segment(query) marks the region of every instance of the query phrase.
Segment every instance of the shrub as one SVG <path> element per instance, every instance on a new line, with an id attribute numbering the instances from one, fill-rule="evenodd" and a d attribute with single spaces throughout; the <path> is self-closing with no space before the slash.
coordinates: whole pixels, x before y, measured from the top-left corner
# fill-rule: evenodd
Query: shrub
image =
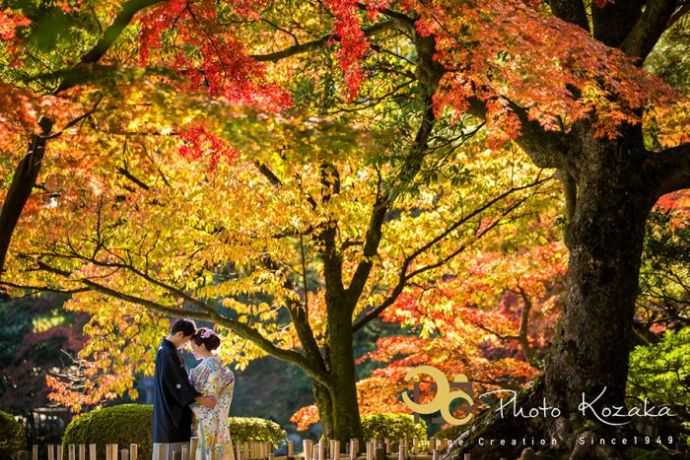
<path id="1" fill-rule="evenodd" d="M 12 415 L 0 410 L 0 458 L 4 459 L 9 458 L 15 458 L 19 450 L 23 449 L 25 445 L 25 433 L 23 425 L 15 419 Z"/>
<path id="2" fill-rule="evenodd" d="M 677 331 L 669 330 L 665 331 L 660 341 L 649 345 L 635 347 L 630 356 L 630 368 L 628 378 L 628 396 L 640 400 L 647 400 L 657 407 L 669 407 L 674 414 L 686 414 L 690 413 L 690 354 L 690 327 L 685 327 Z M 661 419 L 657 421 L 642 420 L 647 424 L 661 431 L 675 432 L 687 437 L 686 442 L 690 446 L 690 439 L 688 427 L 669 425 L 675 421 L 669 418 L 666 423 Z M 684 422 L 688 422 L 687 417 Z"/>
<path id="3" fill-rule="evenodd" d="M 152 417 L 153 409 L 152 405 L 132 404 L 123 404 L 94 410 L 74 418 L 67 427 L 63 439 L 63 459 L 67 457 L 67 444 L 85 444 L 96 443 L 98 447 L 98 458 L 105 458 L 105 444 L 116 443 L 124 448 L 133 443 L 139 446 L 139 458 L 147 459 L 152 457 Z"/>
<path id="4" fill-rule="evenodd" d="M 228 424 L 232 438 L 234 443 L 241 443 L 253 441 L 264 442 L 271 442 L 272 446 L 277 446 L 286 440 L 287 436 L 286 432 L 282 429 L 278 423 L 268 420 L 260 418 L 242 417 L 229 417 Z"/>
<path id="5" fill-rule="evenodd" d="M 424 443 L 427 439 L 427 430 L 426 423 L 420 419 L 416 424 L 413 415 L 400 413 L 384 413 L 367 415 L 362 417 L 362 426 L 365 439 L 388 439 L 395 442 L 399 439 L 407 439 L 411 446 L 412 441 L 415 440 L 419 443 Z M 397 442 L 391 447 L 396 448 Z"/>
<path id="6" fill-rule="evenodd" d="M 152 457 L 152 423 L 153 409 L 151 405 L 131 404 L 123 404 L 92 411 L 81 415 L 73 419 L 66 429 L 63 439 L 63 458 L 67 458 L 67 444 L 94 443 L 98 444 L 98 458 L 105 458 L 105 444 L 116 443 L 124 448 L 133 443 L 139 445 L 139 458 L 147 459 Z M 275 422 L 259 418 L 229 417 L 228 424 L 234 442 L 267 441 L 276 446 L 283 442 L 286 438 L 286 432 Z"/>

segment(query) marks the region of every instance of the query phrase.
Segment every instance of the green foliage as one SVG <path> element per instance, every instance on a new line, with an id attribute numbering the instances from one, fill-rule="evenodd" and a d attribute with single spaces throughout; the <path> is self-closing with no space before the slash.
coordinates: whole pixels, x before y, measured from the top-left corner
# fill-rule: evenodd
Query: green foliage
<path id="1" fill-rule="evenodd" d="M 286 433 L 278 423 L 266 419 L 247 417 L 228 417 L 228 424 L 232 438 L 234 443 L 240 443 L 252 441 L 263 442 L 271 442 L 272 445 L 277 446 L 284 442 L 287 437 Z"/>
<path id="2" fill-rule="evenodd" d="M 637 346 L 630 355 L 630 369 L 628 381 L 628 395 L 634 398 L 647 400 L 656 405 L 661 405 L 670 407 L 673 413 L 679 415 L 681 419 L 686 421 L 690 419 L 690 327 L 686 327 L 677 332 L 669 330 L 665 332 L 662 340 L 658 343 L 646 346 Z M 690 446 L 690 435 L 686 440 Z"/>
<path id="3" fill-rule="evenodd" d="M 98 444 L 98 458 L 105 458 L 105 444 L 116 443 L 122 446 L 128 446 L 132 443 L 139 444 L 139 457 L 144 459 L 151 458 L 152 452 L 152 417 L 153 409 L 151 405 L 131 404 L 124 404 L 91 411 L 75 417 L 67 427 L 62 442 L 65 459 L 68 444 L 93 443 Z"/>
<path id="4" fill-rule="evenodd" d="M 362 428 L 365 439 L 387 439 L 391 440 L 406 439 L 410 442 L 414 439 L 419 442 L 423 442 L 427 440 L 427 430 L 426 423 L 420 419 L 416 424 L 413 416 L 409 414 L 395 413 L 383 413 L 367 415 L 362 417 Z"/>
<path id="5" fill-rule="evenodd" d="M 68 444 L 91 443 L 98 443 L 98 456 L 104 458 L 104 445 L 110 443 L 116 443 L 122 446 L 127 446 L 132 443 L 139 445 L 139 458 L 151 458 L 152 450 L 152 421 L 153 409 L 152 405 L 134 404 L 122 404 L 85 413 L 73 419 L 66 429 L 62 442 L 64 453 Z M 234 442 L 263 441 L 271 442 L 275 447 L 285 441 L 286 433 L 277 423 L 259 418 L 229 417 L 228 424 Z"/>
<path id="6" fill-rule="evenodd" d="M 11 458 L 15 458 L 19 450 L 23 448 L 25 444 L 25 434 L 24 427 L 12 415 L 0 410 L 0 458 L 4 459 Z"/>
<path id="7" fill-rule="evenodd" d="M 690 55 L 687 51 L 688 44 L 690 44 L 690 22 L 687 18 L 676 23 L 664 33 L 648 57 L 645 62 L 645 67 L 652 72 L 662 77 L 663 79 L 682 91 L 687 92 L 690 88 Z"/>
<path id="8" fill-rule="evenodd" d="M 676 332 L 670 330 L 665 332 L 661 342 L 652 345 L 636 347 L 630 355 L 629 394 L 640 399 L 645 398 L 657 404 L 662 404 L 673 406 L 675 411 L 686 414 L 690 413 L 690 326 Z"/>

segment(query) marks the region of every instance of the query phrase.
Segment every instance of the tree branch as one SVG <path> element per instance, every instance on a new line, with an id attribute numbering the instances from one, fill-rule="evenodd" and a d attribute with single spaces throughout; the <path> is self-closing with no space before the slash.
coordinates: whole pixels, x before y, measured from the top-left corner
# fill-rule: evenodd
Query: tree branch
<path id="1" fill-rule="evenodd" d="M 659 153 L 655 152 L 647 152 L 648 157 L 647 162 L 650 166 L 648 171 L 657 193 L 657 197 L 682 189 L 690 188 L 690 143 L 685 143 L 673 148 L 668 149 Z"/>
<path id="2" fill-rule="evenodd" d="M 385 217 L 388 208 L 384 202 L 377 199 L 373 206 L 365 238 L 362 256 L 362 260 L 358 264 L 349 286 L 346 290 L 348 298 L 359 299 L 366 283 L 373 264 L 373 258 L 377 254 L 379 245 L 382 237 L 382 227 Z M 353 302 L 353 309 L 357 302 Z"/>
<path id="3" fill-rule="evenodd" d="M 249 56 L 254 59 L 261 62 L 276 62 L 282 59 L 315 50 L 328 45 L 330 41 L 340 39 L 336 34 L 329 33 L 318 39 L 301 44 L 297 44 L 276 52 L 263 54 L 255 54 Z M 388 20 L 363 28 L 364 35 L 368 37 L 390 29 L 394 28 L 396 22 Z"/>
<path id="4" fill-rule="evenodd" d="M 676 8 L 676 0 L 648 0 L 642 14 L 625 38 L 622 48 L 626 54 L 640 58 L 639 64 L 641 65 L 644 60 L 653 48 L 661 35 L 665 31 Z"/>
<path id="5" fill-rule="evenodd" d="M 523 300 L 523 309 L 521 314 L 521 318 L 519 332 L 519 342 L 525 358 L 530 364 L 536 368 L 539 368 L 538 364 L 535 358 L 534 353 L 529 343 L 529 315 L 533 306 L 533 304 L 527 292 L 520 286 L 518 288 L 519 293 Z"/>
<path id="6" fill-rule="evenodd" d="M 667 29 L 673 26 L 673 25 L 687 14 L 690 13 L 690 3 L 687 3 L 676 11 L 673 14 L 669 20 L 669 21 L 666 27 Z"/>
<path id="7" fill-rule="evenodd" d="M 64 294 L 75 294 L 89 291 L 89 288 L 64 289 L 54 288 L 47 286 L 27 285 L 4 281 L 0 281 L 0 285 L 18 289 L 23 289 L 31 291 L 48 292 Z"/>
<path id="8" fill-rule="evenodd" d="M 306 265 L 306 258 L 302 233 L 299 233 L 304 295 L 304 304 L 302 309 L 299 305 L 288 305 L 286 306 L 298 337 L 307 357 L 315 368 L 320 370 L 325 376 L 326 370 L 326 365 L 321 355 L 318 344 L 316 340 L 308 318 L 308 301 Z M 274 187 L 279 188 L 283 186 L 282 180 L 265 164 L 255 160 L 255 165 L 259 171 Z M 317 206 L 315 200 L 309 195 L 307 199 L 314 209 Z M 289 289 L 293 287 L 291 282 L 288 279 L 286 282 Z M 267 265 L 273 265 L 274 261 L 266 260 Z"/>
<path id="9" fill-rule="evenodd" d="M 589 31 L 589 23 L 583 1 L 581 0 L 549 0 L 548 2 L 554 15 L 559 18 L 565 21 L 579 26 L 588 31 Z"/>
<path id="10" fill-rule="evenodd" d="M 142 306 L 148 309 L 169 317 L 182 316 L 188 316 L 193 318 L 215 322 L 227 328 L 237 335 L 249 341 L 270 355 L 287 362 L 297 365 L 313 378 L 326 385 L 327 381 L 321 370 L 313 367 L 311 363 L 307 361 L 305 357 L 296 351 L 283 349 L 276 346 L 259 332 L 248 325 L 221 315 L 218 311 L 201 300 L 193 298 L 179 289 L 170 286 L 163 282 L 155 281 L 155 285 L 162 287 L 175 296 L 188 301 L 201 309 L 193 310 L 165 305 L 146 299 L 118 291 L 87 278 L 82 278 L 76 281 L 88 287 L 93 290 L 117 299 Z M 65 277 L 70 277 L 71 273 L 51 266 L 45 262 L 37 261 L 38 267 L 42 270 Z"/>
<path id="11" fill-rule="evenodd" d="M 444 71 L 434 59 L 435 43 L 433 37 L 420 37 L 415 34 L 415 46 L 417 50 L 418 58 L 416 73 L 420 88 L 424 98 L 424 110 L 421 121 L 413 142 L 396 178 L 384 193 L 377 189 L 377 198 L 374 204 L 366 234 L 363 251 L 363 260 L 359 262 L 347 291 L 348 297 L 353 300 L 351 303 L 353 310 L 363 290 L 373 265 L 373 258 L 377 253 L 382 235 L 381 231 L 387 210 L 401 192 L 414 178 L 420 170 L 429 147 L 429 140 L 435 124 L 436 119 L 433 108 L 433 96 Z"/>
<path id="12" fill-rule="evenodd" d="M 62 75 L 64 78 L 54 93 L 61 92 L 84 81 L 84 76 L 78 69 L 88 68 L 89 65 L 97 63 L 114 43 L 120 35 L 124 29 L 128 26 L 135 14 L 146 8 L 162 2 L 164 0 L 129 0 L 123 4 L 121 9 L 109 27 L 104 31 L 103 35 L 90 51 L 82 56 L 79 63 L 71 69 Z M 87 74 L 86 79 L 91 77 Z"/>
<path id="13" fill-rule="evenodd" d="M 429 250 L 464 224 L 514 193 L 529 188 L 537 186 L 552 178 L 538 179 L 533 182 L 523 186 L 513 187 L 481 205 L 449 226 L 442 232 L 423 245 L 418 248 L 404 259 L 399 271 L 398 280 L 387 298 L 377 306 L 357 319 L 353 326 L 353 331 L 357 331 L 377 317 L 396 300 L 403 291 L 409 280 L 422 273 L 439 267 L 465 250 L 469 244 L 464 244 L 437 262 L 419 268 L 411 272 L 409 270 L 416 258 Z M 507 215 L 522 204 L 524 199 L 510 206 L 502 212 L 500 217 L 481 231 L 472 242 L 476 241 L 486 234 L 492 229 Z"/>
<path id="14" fill-rule="evenodd" d="M 11 240 L 20 216 L 35 184 L 42 164 L 47 140 L 53 124 L 52 120 L 42 117 L 39 121 L 42 130 L 41 134 L 34 134 L 26 154 L 19 163 L 15 171 L 0 212 L 0 278 L 4 270 L 5 260 L 8 252 Z"/>
<path id="15" fill-rule="evenodd" d="M 592 34 L 596 39 L 611 47 L 619 47 L 640 17 L 644 0 L 633 0 L 619 1 L 604 1 L 600 7 L 596 2 L 592 1 L 591 9 L 593 29 Z"/>
<path id="16" fill-rule="evenodd" d="M 519 106 L 513 102 L 509 101 L 510 108 L 518 117 L 521 123 L 520 134 L 515 141 L 528 155 L 537 167 L 544 168 L 561 168 L 564 163 L 568 149 L 569 142 L 566 134 L 560 132 L 548 131 L 541 126 L 537 121 L 529 119 L 527 109 Z M 476 98 L 471 98 L 468 113 L 481 119 L 485 119 L 487 110 L 484 102 Z"/>

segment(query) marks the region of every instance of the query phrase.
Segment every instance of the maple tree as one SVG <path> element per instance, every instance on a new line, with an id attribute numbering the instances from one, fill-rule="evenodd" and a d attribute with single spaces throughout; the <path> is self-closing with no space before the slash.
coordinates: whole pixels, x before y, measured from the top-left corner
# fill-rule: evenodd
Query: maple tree
<path id="1" fill-rule="evenodd" d="M 499 161 L 557 169 L 567 205 L 566 244 L 569 254 L 565 311 L 545 364 L 544 395 L 567 414 L 575 414 L 580 395 L 608 388 L 600 407 L 623 404 L 644 230 L 650 210 L 660 196 L 689 186 L 688 97 L 640 67 L 665 30 L 682 19 L 689 10 L 683 1 L 584 2 L 580 0 L 524 1 L 374 1 L 330 0 L 323 4 L 249 1 L 232 2 L 131 0 L 104 3 L 95 14 L 88 8 L 70 7 L 49 14 L 81 19 L 78 25 L 66 19 L 65 38 L 79 47 L 47 49 L 49 68 L 32 53 L 40 43 L 41 10 L 21 16 L 3 8 L 3 35 L 13 39 L 3 49 L 15 91 L 39 92 L 44 85 L 80 104 L 82 114 L 95 104 L 95 91 L 109 91 L 99 106 L 102 130 L 93 128 L 82 146 L 124 150 L 122 157 L 88 154 L 53 177 L 64 189 L 58 210 L 26 214 L 56 232 L 46 236 L 27 224 L 7 281 L 18 286 L 35 280 L 78 292 L 73 303 L 106 302 L 103 293 L 120 298 L 119 308 L 136 316 L 132 301 L 166 314 L 180 313 L 180 300 L 199 316 L 217 319 L 218 311 L 190 292 L 202 289 L 203 299 L 229 294 L 209 287 L 212 277 L 239 276 L 235 292 L 256 297 L 256 283 L 267 285 L 271 302 L 286 303 L 302 348 L 285 352 L 237 317 L 225 318 L 225 325 L 238 336 L 277 356 L 299 364 L 314 378 L 319 411 L 333 405 L 333 429 L 339 438 L 359 431 L 351 340 L 353 329 L 385 312 L 406 288 L 389 279 L 373 282 L 386 244 L 383 230 L 406 220 L 390 216 L 418 214 L 419 203 L 408 198 L 424 191 L 428 179 L 443 174 L 461 179 L 441 181 L 484 211 L 487 187 L 466 192 L 462 165 L 476 164 L 452 154 L 477 130 Z M 318 342 L 303 325 L 316 328 L 317 318 L 300 320 L 299 285 L 281 270 L 281 255 L 300 261 L 303 248 L 320 254 L 323 294 L 309 296 L 309 264 L 302 264 L 302 296 L 323 305 L 329 355 L 324 362 Z M 571 446 L 581 423 L 555 420 L 545 426 L 520 428 L 551 433 Z M 165 249 L 145 248 L 152 242 L 142 237 L 149 222 L 159 222 Z M 29 176 L 7 227 L 13 231 L 34 182 Z M 286 209 L 300 209 L 291 220 L 274 222 L 265 249 L 267 214 L 278 219 Z M 353 198 L 345 184 L 366 181 L 369 194 Z M 367 289 L 387 285 L 392 301 L 378 293 L 370 303 Z M 408 263 L 399 254 L 396 260 L 413 274 L 424 258 Z M 277 323 L 259 321 L 258 332 L 278 333 Z M 326 362 L 334 382 L 321 379 L 315 368 Z M 200 206 L 181 215 L 172 213 L 173 203 Z M 102 241 L 103 228 L 115 234 L 116 250 Z M 270 186 L 262 188 L 247 175 L 258 170 Z M 185 239 L 171 230 L 191 226 L 197 233 Z M 133 129 L 137 133 L 129 144 L 112 138 Z M 512 140 L 530 157 L 528 161 L 507 148 Z M 194 164 L 172 155 L 181 145 Z M 88 216 L 75 221 L 64 214 L 68 208 Z M 71 183 L 75 170 L 89 178 L 82 184 Z M 443 245 L 428 252 L 455 254 L 453 248 Z M 198 255 L 205 240 L 210 248 L 207 260 Z M 452 223 L 458 216 L 440 213 L 438 220 Z M 249 356 L 258 356 L 257 348 L 239 348 Z M 101 32 L 98 27 L 103 17 L 113 22 Z M 243 311 L 238 302 L 231 302 L 227 311 Z M 100 260 L 105 245 L 114 253 Z M 449 240 L 464 247 L 455 232 Z M 490 166 L 485 177 L 501 174 Z M 149 325 L 148 312 L 137 320 Z M 15 276 L 29 265 L 33 271 Z M 204 178 L 189 185 L 188 177 Z M 87 239 L 87 228 L 98 230 Z M 398 245 L 406 244 L 401 230 Z"/>
<path id="2" fill-rule="evenodd" d="M 448 377 L 464 373 L 471 382 L 474 396 L 490 391 L 508 388 L 519 390 L 528 384 L 543 371 L 543 360 L 552 336 L 555 323 L 562 309 L 563 280 L 568 255 L 561 241 L 561 228 L 557 222 L 561 214 L 560 200 L 551 200 L 533 208 L 539 213 L 529 219 L 503 226 L 495 231 L 472 250 L 465 253 L 454 271 L 448 271 L 442 277 L 419 283 L 404 292 L 379 318 L 385 322 L 402 326 L 399 333 L 377 339 L 374 350 L 358 358 L 358 364 L 372 361 L 380 365 L 370 375 L 357 381 L 361 414 L 374 414 L 388 411 L 411 412 L 399 397 L 403 391 L 413 392 L 415 383 L 419 384 L 415 400 L 428 401 L 435 396 L 435 388 L 429 376 L 423 376 L 419 382 L 407 380 L 407 372 L 418 366 L 431 365 L 442 370 Z M 302 430 L 318 421 L 318 412 L 314 406 L 306 406 L 297 411 L 291 419 Z M 476 399 L 474 410 L 477 414 L 488 400 Z"/>
<path id="3" fill-rule="evenodd" d="M 164 328 L 150 314 L 184 315 L 213 321 L 224 333 L 223 357 L 239 364 L 269 354 L 301 366 L 313 380 L 318 398 L 320 385 L 325 386 L 332 401 L 318 401 L 325 427 L 332 416 L 334 435 L 338 435 L 338 414 L 328 414 L 329 407 L 357 418 L 356 401 L 347 399 L 346 388 L 354 390 L 355 374 L 337 379 L 339 394 L 333 391 L 335 366 L 354 368 L 352 345 L 354 331 L 364 326 L 380 305 L 392 302 L 406 285 L 453 269 L 452 262 L 468 246 L 528 207 L 526 201 L 545 180 L 531 177 L 536 171 L 506 168 L 506 158 L 496 158 L 493 173 L 498 179 L 505 172 L 498 189 L 486 189 L 482 180 L 468 182 L 451 194 L 448 181 L 418 184 L 425 199 L 401 198 L 395 201 L 395 214 L 381 224 L 381 236 L 368 283 L 353 301 L 351 314 L 357 318 L 348 334 L 338 319 L 342 304 L 333 304 L 326 275 L 351 279 L 362 262 L 360 239 L 370 224 L 370 213 L 385 179 L 398 173 L 355 163 L 354 151 L 344 164 L 333 158 L 329 166 L 337 171 L 341 189 L 332 195 L 322 189 L 325 139 L 318 143 L 317 161 L 307 161 L 308 152 L 282 148 L 283 159 L 261 146 L 247 158 L 242 154 L 231 164 L 220 161 L 212 171 L 205 162 L 192 162 L 172 150 L 160 168 L 167 181 L 128 193 L 126 200 L 117 200 L 122 190 L 116 185 L 89 190 L 90 183 L 71 198 L 66 193 L 59 207 L 26 220 L 18 250 L 21 256 L 9 268 L 21 277 L 16 286 L 56 286 L 74 293 L 67 308 L 91 313 L 90 340 L 81 356 L 93 358 L 85 399 L 67 390 L 59 401 L 88 404 L 109 393 L 118 393 L 130 387 L 136 371 L 151 372 L 151 353 Z M 318 231 L 325 222 L 337 223 L 338 234 L 331 243 L 339 255 L 337 263 L 328 263 Z M 68 233 L 51 235 L 30 229 L 44 228 L 49 222 Z M 308 362 L 303 354 L 308 350 L 328 357 Z M 356 421 L 343 424 L 340 430 L 356 430 Z M 266 152 L 260 168 L 255 163 L 260 150 Z M 38 273 L 20 273 L 26 267 L 38 266 Z M 189 177 L 205 177 L 199 184 L 189 184 Z M 511 185 L 517 175 L 525 175 L 522 184 Z M 410 247 L 419 247 L 415 254 L 405 254 Z M 143 313 L 138 305 L 146 307 L 151 313 Z M 140 168 L 135 176 L 144 177 Z"/>
<path id="4" fill-rule="evenodd" d="M 409 283 L 440 275 L 466 248 L 521 211 L 550 179 L 530 166 L 515 164 L 510 155 L 493 157 L 479 141 L 471 148 L 462 148 L 481 129 L 482 123 L 463 124 L 433 114 L 431 87 L 439 76 L 417 78 L 413 60 L 383 51 L 357 66 L 389 68 L 376 79 L 357 82 L 343 62 L 348 89 L 341 95 L 332 91 L 337 67 L 320 65 L 329 55 L 290 61 L 291 56 L 325 47 L 345 34 L 340 25 L 332 33 L 325 20 L 316 32 L 294 32 L 316 39 L 274 51 L 246 51 L 221 22 L 221 13 L 210 3 L 165 2 L 143 12 L 137 27 L 136 65 L 154 69 L 130 75 L 124 65 L 114 77 L 82 54 L 74 68 L 41 73 L 24 79 L 31 82 L 54 79 L 56 88 L 65 92 L 68 85 L 82 85 L 103 98 L 79 127 L 80 150 L 68 155 L 75 137 L 47 144 L 54 160 L 41 174 L 59 204 L 24 213 L 4 283 L 11 288 L 55 289 L 73 294 L 68 308 L 91 314 L 79 391 L 54 378 L 55 400 L 78 408 L 129 390 L 136 372 L 151 372 L 151 352 L 163 329 L 158 315 L 186 315 L 215 322 L 226 334 L 225 358 L 241 364 L 266 353 L 303 367 L 313 382 L 321 418 L 327 433 L 342 439 L 360 434 L 351 337 L 392 303 Z M 249 35 L 273 36 L 280 45 L 291 39 L 275 24 L 285 12 L 277 7 L 262 12 L 266 25 L 256 32 L 252 9 L 228 12 L 246 20 Z M 403 54 L 416 52 L 416 44 L 406 41 L 389 20 L 363 27 L 364 36 L 379 35 L 381 45 L 405 48 Z M 127 58 L 126 46 L 105 54 L 108 61 Z M 306 7 L 295 16 L 331 13 Z M 189 47 L 186 54 L 173 53 L 180 41 Z M 428 66 L 433 62 L 427 48 L 419 47 Z M 471 163 L 481 167 L 476 176 L 466 170 Z M 289 100 L 277 85 L 293 88 Z M 277 61 L 270 73 L 259 63 Z M 339 61 L 347 60 L 348 50 L 336 53 Z M 349 20 L 348 9 L 332 13 Z M 439 178 L 440 165 L 451 171 Z M 164 30 L 172 22 L 180 27 Z"/>

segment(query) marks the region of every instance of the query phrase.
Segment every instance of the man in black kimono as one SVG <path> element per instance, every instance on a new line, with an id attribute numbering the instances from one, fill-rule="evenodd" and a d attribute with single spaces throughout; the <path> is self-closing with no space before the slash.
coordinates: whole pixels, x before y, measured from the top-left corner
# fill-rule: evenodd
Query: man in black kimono
<path id="1" fill-rule="evenodd" d="M 173 460 L 173 458 L 180 458 L 183 444 L 188 446 L 191 435 L 192 412 L 189 406 L 193 401 L 212 409 L 216 404 L 215 398 L 199 394 L 190 383 L 186 369 L 183 362 L 178 353 L 178 349 L 186 344 L 196 332 L 195 324 L 191 321 L 186 319 L 179 319 L 173 324 L 170 334 L 163 339 L 157 353 L 155 372 L 153 426 L 153 460 Z"/>

